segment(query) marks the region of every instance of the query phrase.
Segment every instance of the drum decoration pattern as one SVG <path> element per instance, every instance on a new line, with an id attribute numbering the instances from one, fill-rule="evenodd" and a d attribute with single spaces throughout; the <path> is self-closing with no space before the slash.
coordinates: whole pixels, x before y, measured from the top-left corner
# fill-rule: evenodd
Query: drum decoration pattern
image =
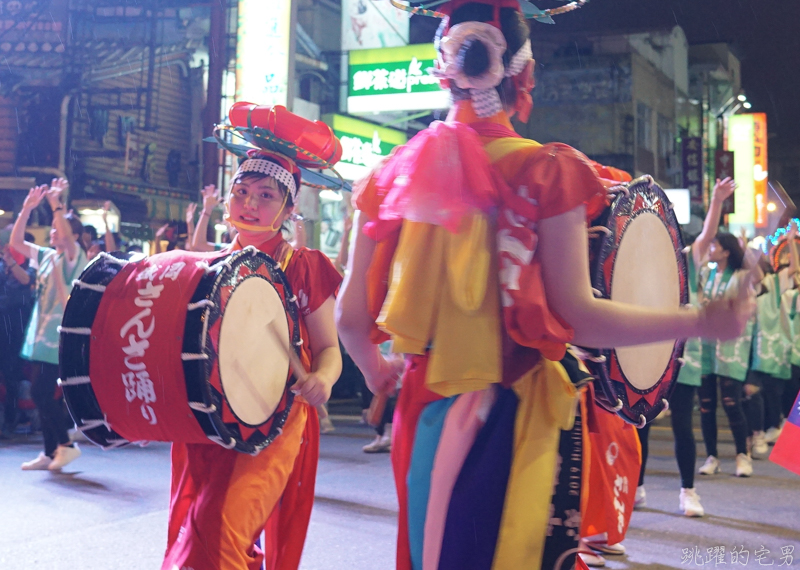
<path id="1" fill-rule="evenodd" d="M 170 252 L 143 259 L 119 259 L 105 254 L 89 265 L 75 285 L 65 310 L 60 345 L 61 385 L 71 413 L 78 427 L 90 440 L 107 449 L 136 441 L 213 442 L 244 453 L 256 454 L 279 435 L 293 402 L 288 350 L 300 353 L 301 338 L 297 300 L 277 262 L 252 247 L 230 255 Z"/>
<path id="2" fill-rule="evenodd" d="M 614 195 L 610 204 L 599 217 L 592 222 L 590 232 L 590 269 L 595 296 L 650 307 L 676 307 L 689 303 L 687 267 L 683 252 L 684 246 L 678 223 L 671 204 L 663 191 L 648 175 L 613 189 Z M 616 413 L 628 422 L 640 426 L 653 419 L 668 406 L 668 399 L 679 371 L 685 341 L 679 341 L 607 350 L 585 349 L 587 365 L 598 380 L 597 401 L 608 410 Z"/>

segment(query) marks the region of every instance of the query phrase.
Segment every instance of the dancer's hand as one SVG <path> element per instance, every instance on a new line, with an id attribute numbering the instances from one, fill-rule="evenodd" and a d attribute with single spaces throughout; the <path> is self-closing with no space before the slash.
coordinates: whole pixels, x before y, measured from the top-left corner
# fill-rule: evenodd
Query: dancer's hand
<path id="1" fill-rule="evenodd" d="M 315 407 L 326 403 L 330 398 L 332 386 L 316 373 L 307 373 L 303 378 L 298 377 L 297 381 L 291 388 L 292 392 L 303 397 L 310 405 Z"/>
<path id="2" fill-rule="evenodd" d="M 741 336 L 748 321 L 752 316 L 755 310 L 755 302 L 752 289 L 756 276 L 755 269 L 747 272 L 743 280 L 739 284 L 738 294 L 734 297 L 719 299 L 709 303 L 700 309 L 699 328 L 701 338 L 718 339 L 723 341 L 735 339 Z"/>
<path id="3" fill-rule="evenodd" d="M 376 394 L 382 393 L 390 395 L 394 395 L 397 391 L 399 386 L 399 382 L 403 374 L 405 367 L 405 362 L 402 356 L 397 354 L 392 354 L 387 358 L 381 357 L 381 361 L 378 373 L 370 378 L 365 375 L 365 380 L 370 391 Z"/>

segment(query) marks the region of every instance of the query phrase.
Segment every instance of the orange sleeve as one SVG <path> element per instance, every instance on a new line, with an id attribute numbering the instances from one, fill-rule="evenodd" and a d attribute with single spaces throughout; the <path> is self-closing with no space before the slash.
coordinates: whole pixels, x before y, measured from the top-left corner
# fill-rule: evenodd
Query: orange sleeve
<path id="1" fill-rule="evenodd" d="M 587 205 L 587 217 L 591 217 L 605 206 L 606 194 L 605 189 L 595 169 L 587 157 L 572 147 L 561 143 L 551 143 L 543 146 L 529 157 L 517 181 L 519 185 L 527 185 L 533 198 L 538 201 L 539 220 L 560 215 L 583 205 Z"/>

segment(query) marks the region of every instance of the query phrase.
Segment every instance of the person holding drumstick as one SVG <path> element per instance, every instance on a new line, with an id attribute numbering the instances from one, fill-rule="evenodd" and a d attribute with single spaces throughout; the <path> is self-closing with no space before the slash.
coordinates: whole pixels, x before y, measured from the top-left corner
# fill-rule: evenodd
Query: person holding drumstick
<path id="1" fill-rule="evenodd" d="M 173 479 L 167 550 L 162 569 L 229 570 L 260 567 L 266 557 L 267 568 L 298 568 L 314 497 L 314 486 L 319 450 L 319 425 L 315 407 L 325 403 L 341 370 L 341 358 L 334 319 L 334 297 L 342 278 L 323 253 L 305 248 L 295 250 L 282 238 L 281 227 L 292 213 L 300 181 L 300 171 L 292 159 L 276 152 L 254 149 L 241 164 L 232 181 L 226 203 L 227 221 L 239 231 L 231 250 L 253 246 L 273 257 L 282 267 L 298 300 L 301 315 L 302 363 L 293 362 L 292 367 L 299 382 L 292 387 L 296 397 L 280 436 L 255 457 L 214 445 L 198 444 L 174 444 L 172 454 Z M 213 188 L 206 187 L 202 214 L 198 226 L 203 236 L 203 216 L 216 200 Z M 267 533 L 263 552 L 253 544 L 263 529 Z"/>
<path id="2" fill-rule="evenodd" d="M 58 365 L 59 329 L 73 280 L 78 278 L 88 261 L 80 239 L 84 227 L 72 213 L 66 213 L 62 198 L 69 185 L 66 179 L 60 178 L 52 181 L 50 186 L 44 185 L 32 188 L 25 200 L 11 233 L 10 244 L 13 249 L 37 263 L 37 296 L 22 351 L 22 357 L 32 362 L 32 394 L 40 415 L 44 440 L 44 450 L 37 458 L 22 464 L 22 470 L 59 470 L 80 456 L 80 448 L 70 441 L 67 430 L 68 420 L 62 398 L 56 398 L 59 369 Z M 53 213 L 53 224 L 50 234 L 50 249 L 24 240 L 26 225 L 31 213 L 45 198 Z"/>
<path id="3" fill-rule="evenodd" d="M 355 233 L 346 277 L 336 305 L 340 337 L 374 393 L 394 391 L 399 375 L 403 376 L 393 423 L 392 458 L 400 509 L 397 568 L 538 568 L 544 555 L 559 435 L 573 424 L 576 390 L 562 361 L 568 342 L 588 347 L 619 347 L 688 337 L 731 338 L 739 335 L 752 311 L 752 302 L 744 286 L 739 297 L 711 302 L 702 308 L 651 309 L 594 298 L 589 275 L 587 217 L 604 204 L 606 189 L 583 154 L 563 144 L 543 145 L 517 137 L 508 119 L 517 112 L 524 123 L 530 110 L 533 66 L 527 25 L 515 0 L 452 1 L 436 7 L 447 15 L 437 35 L 440 56 L 437 74 L 449 87 L 454 103 L 445 123 L 437 122 L 395 152 L 354 188 Z M 396 356 L 383 357 L 376 343 L 392 337 Z"/>

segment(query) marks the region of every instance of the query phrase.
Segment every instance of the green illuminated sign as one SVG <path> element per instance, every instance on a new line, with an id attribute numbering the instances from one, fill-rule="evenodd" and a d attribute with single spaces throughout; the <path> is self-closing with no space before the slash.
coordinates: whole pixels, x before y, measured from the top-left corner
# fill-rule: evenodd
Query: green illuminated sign
<path id="1" fill-rule="evenodd" d="M 392 149 L 407 142 L 407 137 L 403 132 L 378 126 L 364 121 L 339 115 L 331 115 L 324 117 L 325 122 L 333 129 L 334 133 L 340 140 L 343 150 L 342 157 L 335 167 L 346 180 L 356 180 L 366 175 L 373 166 L 384 157 L 389 155 Z"/>
<path id="2" fill-rule="evenodd" d="M 441 109 L 449 106 L 449 92 L 439 87 L 439 81 L 427 71 L 434 66 L 437 55 L 433 44 L 416 44 L 402 47 L 351 51 L 349 57 L 348 113 L 357 113 Z"/>

